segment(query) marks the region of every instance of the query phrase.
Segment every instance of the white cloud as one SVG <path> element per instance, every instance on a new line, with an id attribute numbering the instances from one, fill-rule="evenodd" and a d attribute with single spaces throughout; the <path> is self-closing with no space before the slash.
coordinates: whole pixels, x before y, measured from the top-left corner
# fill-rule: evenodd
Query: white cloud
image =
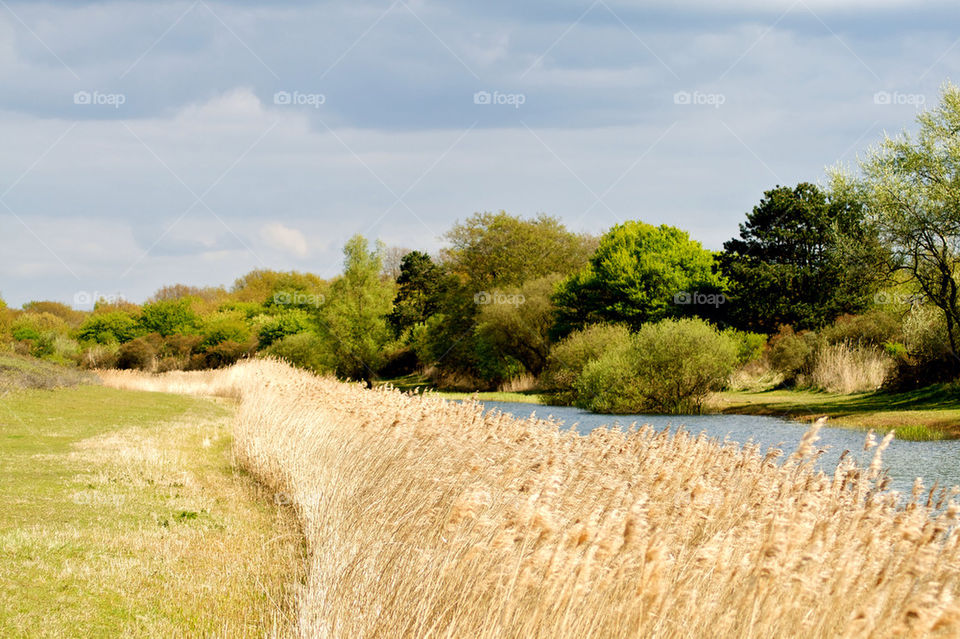
<path id="1" fill-rule="evenodd" d="M 291 253 L 301 258 L 306 257 L 309 251 L 307 241 L 303 233 L 296 229 L 288 227 L 280 223 L 271 223 L 263 226 L 260 231 L 261 238 L 271 247 L 278 250 Z"/>

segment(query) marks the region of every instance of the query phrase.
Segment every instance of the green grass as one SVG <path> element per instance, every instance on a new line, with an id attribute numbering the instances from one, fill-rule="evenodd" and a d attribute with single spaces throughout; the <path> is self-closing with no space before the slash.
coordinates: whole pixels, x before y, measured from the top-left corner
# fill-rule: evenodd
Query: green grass
<path id="1" fill-rule="evenodd" d="M 952 387 L 932 386 L 927 388 L 901 393 L 865 393 L 846 395 L 813 391 L 775 390 L 759 392 L 723 392 L 716 396 L 713 406 L 724 413 L 771 415 L 783 416 L 809 421 L 823 415 L 829 416 L 833 425 L 866 429 L 871 428 L 881 432 L 894 430 L 898 438 L 916 440 L 951 439 L 960 437 L 960 391 Z"/>
<path id="2" fill-rule="evenodd" d="M 88 637 L 93 636 L 264 636 L 271 627 L 284 628 L 286 590 L 300 578 L 303 549 L 292 514 L 274 505 L 253 480 L 235 471 L 230 459 L 230 407 L 205 400 L 163 394 L 120 391 L 97 386 L 81 386 L 53 391 L 27 390 L 10 393 L 0 400 L 0 596 L 0 627 L 4 636 Z"/>
<path id="3" fill-rule="evenodd" d="M 485 392 L 459 392 L 437 391 L 430 391 L 430 394 L 444 399 L 457 400 L 467 400 L 475 398 L 481 401 L 516 402 L 538 404 L 544 404 L 542 396 L 534 392 L 501 392 L 497 391 Z"/>

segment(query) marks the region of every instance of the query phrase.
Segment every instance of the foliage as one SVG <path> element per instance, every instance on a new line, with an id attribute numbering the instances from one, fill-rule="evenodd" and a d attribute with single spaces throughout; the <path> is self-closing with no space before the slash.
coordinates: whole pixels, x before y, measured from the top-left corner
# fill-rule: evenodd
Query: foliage
<path id="1" fill-rule="evenodd" d="M 538 376 L 546 364 L 551 345 L 550 336 L 556 309 L 551 299 L 557 284 L 561 279 L 560 274 L 553 274 L 527 283 L 518 288 L 504 290 L 494 289 L 479 313 L 477 330 L 482 338 L 499 352 L 510 356 L 521 362 L 526 370 Z"/>
<path id="2" fill-rule="evenodd" d="M 862 246 L 875 244 L 865 223 L 862 207 L 857 200 L 836 194 L 829 196 L 815 185 L 804 182 L 793 188 L 779 186 L 764 193 L 764 197 L 741 224 L 739 237 L 725 242 L 721 262 L 723 274 L 729 279 L 731 296 L 728 319 L 739 327 L 771 333 L 784 323 L 802 329 L 820 328 L 842 313 L 854 313 L 866 307 L 876 288 L 876 263 L 858 262 L 843 248 L 854 244 Z"/>
<path id="3" fill-rule="evenodd" d="M 179 333 L 192 333 L 196 328 L 201 318 L 193 311 L 189 297 L 172 300 L 162 300 L 144 304 L 141 310 L 139 321 L 140 326 L 145 332 L 158 334 L 165 337 Z"/>
<path id="4" fill-rule="evenodd" d="M 862 178 L 854 182 L 837 172 L 834 180 L 860 193 L 884 241 L 892 247 L 892 266 L 907 276 L 942 314 L 945 325 L 945 337 L 952 353 L 956 353 L 960 323 L 960 283 L 958 279 L 960 232 L 960 151 L 957 141 L 957 132 L 960 128 L 960 88 L 948 83 L 942 89 L 940 102 L 935 108 L 921 112 L 917 117 L 919 129 L 915 137 L 907 134 L 883 140 L 861 164 Z M 960 366 L 954 366 L 949 374 L 955 375 Z"/>
<path id="5" fill-rule="evenodd" d="M 474 288 L 474 293 L 496 287 L 519 286 L 526 282 L 556 273 L 567 275 L 583 267 L 596 244 L 593 237 L 571 233 L 558 219 L 542 214 L 531 220 L 525 220 L 502 211 L 498 213 L 477 213 L 463 222 L 458 223 L 444 236 L 451 246 L 444 253 L 444 263 L 450 272 Z"/>
<path id="6" fill-rule="evenodd" d="M 283 311 L 267 319 L 265 323 L 258 330 L 258 342 L 260 348 L 265 348 L 277 341 L 287 336 L 310 330 L 313 324 L 309 315 L 301 309 L 293 309 Z"/>
<path id="7" fill-rule="evenodd" d="M 591 412 L 623 414 L 643 412 L 646 408 L 646 401 L 637 383 L 638 373 L 633 349 L 618 349 L 606 352 L 586 364 L 574 383 L 575 395 L 575 405 Z"/>
<path id="8" fill-rule="evenodd" d="M 127 313 L 120 311 L 113 311 L 102 313 L 96 313 L 88 316 L 80 325 L 75 336 L 82 342 L 92 342 L 98 344 L 125 343 L 137 336 L 139 328 L 137 320 Z"/>
<path id="9" fill-rule="evenodd" d="M 331 373 L 335 367 L 335 363 L 325 340 L 310 331 L 286 336 L 270 346 L 264 353 L 281 359 L 295 366 L 309 370 L 316 373 Z"/>
<path id="10" fill-rule="evenodd" d="M 156 365 L 157 349 L 159 341 L 159 335 L 154 334 L 136 338 L 120 346 L 117 353 L 116 366 L 121 369 L 132 369 L 146 371 L 153 371 Z"/>
<path id="11" fill-rule="evenodd" d="M 784 375 L 784 381 L 788 383 L 796 382 L 800 376 L 810 372 L 814 364 L 814 356 L 817 350 L 818 340 L 816 334 L 809 331 L 795 332 L 791 326 L 785 325 L 769 341 L 769 358 L 772 366 Z"/>
<path id="12" fill-rule="evenodd" d="M 371 250 L 366 239 L 358 234 L 349 240 L 344 248 L 344 274 L 331 284 L 330 297 L 321 314 L 321 333 L 325 338 L 336 362 L 336 372 L 341 376 L 370 381 L 385 358 L 385 348 L 393 336 L 385 318 L 391 309 L 391 301 L 394 296 L 394 282 L 381 280 L 380 274 L 382 266 L 379 251 L 381 247 Z"/>
<path id="13" fill-rule="evenodd" d="M 711 314 L 723 303 L 724 282 L 716 272 L 713 255 L 681 230 L 665 225 L 655 227 L 636 220 L 615 226 L 601 238 L 599 246 L 586 268 L 568 279 L 559 287 L 555 300 L 559 308 L 560 331 L 564 332 L 596 322 L 622 322 L 636 329 L 646 322 L 687 314 Z M 687 304 L 701 299 L 708 304 Z"/>
<path id="14" fill-rule="evenodd" d="M 210 348 L 225 342 L 230 341 L 243 345 L 251 339 L 251 329 L 238 312 L 220 312 L 203 318 L 200 332 L 202 338 L 201 347 Z"/>
<path id="15" fill-rule="evenodd" d="M 432 260 L 428 254 L 418 251 L 412 251 L 402 257 L 399 266 L 399 273 L 396 279 L 397 292 L 393 302 L 393 307 L 388 316 L 388 321 L 397 337 L 414 325 L 423 322 L 439 311 L 441 294 L 444 284 L 444 273 Z"/>
<path id="16" fill-rule="evenodd" d="M 627 350 L 632 344 L 629 330 L 621 325 L 594 324 L 586 328 L 572 333 L 552 348 L 549 355 L 547 364 L 540 378 L 540 388 L 550 394 L 546 398 L 552 403 L 563 405 L 574 404 L 576 398 L 575 383 L 588 363 L 601 357 L 606 352 Z"/>
<path id="17" fill-rule="evenodd" d="M 29 313 L 48 313 L 61 319 L 68 325 L 72 327 L 78 326 L 83 321 L 85 313 L 75 310 L 69 306 L 60 302 L 50 301 L 32 301 L 23 305 L 23 310 Z"/>
<path id="18" fill-rule="evenodd" d="M 637 393 L 642 396 L 644 409 L 666 413 L 700 413 L 707 395 L 723 386 L 737 362 L 739 349 L 736 340 L 700 319 L 687 318 L 644 325 L 635 335 L 634 345 Z"/>

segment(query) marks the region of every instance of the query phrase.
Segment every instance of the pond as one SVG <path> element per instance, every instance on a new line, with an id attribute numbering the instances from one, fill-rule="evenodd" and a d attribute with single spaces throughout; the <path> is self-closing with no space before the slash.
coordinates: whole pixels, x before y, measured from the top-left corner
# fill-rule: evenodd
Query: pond
<path id="1" fill-rule="evenodd" d="M 669 427 L 675 429 L 681 426 L 694 433 L 703 433 L 718 440 L 728 439 L 741 444 L 748 441 L 759 444 L 762 451 L 772 447 L 782 448 L 786 456 L 795 450 L 808 425 L 776 417 L 726 414 L 718 415 L 602 415 L 587 412 L 577 408 L 510 402 L 482 401 L 485 410 L 498 410 L 524 419 L 535 413 L 538 418 L 552 417 L 583 435 L 598 427 L 618 424 L 625 428 L 633 423 L 649 424 L 658 429 Z M 906 441 L 894 439 L 883 455 L 883 465 L 892 480 L 891 489 L 909 493 L 916 477 L 922 477 L 928 490 L 935 480 L 942 486 L 960 485 L 960 440 L 930 441 Z M 820 439 L 816 445 L 828 450 L 819 462 L 819 468 L 831 472 L 844 450 L 848 450 L 863 465 L 869 464 L 873 451 L 863 452 L 866 431 L 825 426 L 820 430 Z"/>

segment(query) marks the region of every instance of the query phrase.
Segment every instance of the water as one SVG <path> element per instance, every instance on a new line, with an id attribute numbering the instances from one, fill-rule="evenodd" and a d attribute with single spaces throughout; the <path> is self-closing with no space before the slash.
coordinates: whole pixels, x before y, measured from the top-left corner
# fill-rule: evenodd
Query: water
<path id="1" fill-rule="evenodd" d="M 575 428 L 578 433 L 585 434 L 600 426 L 618 424 L 625 428 L 634 423 L 651 425 L 658 429 L 683 427 L 694 434 L 702 432 L 718 440 L 728 439 L 741 444 L 749 441 L 760 445 L 762 452 L 771 447 L 781 448 L 786 456 L 795 450 L 808 425 L 775 417 L 725 414 L 721 415 L 599 415 L 571 407 L 546 406 L 526 403 L 483 401 L 485 410 L 497 410 L 522 418 L 530 417 L 534 412 L 538 418 L 550 417 L 563 422 L 564 427 Z M 891 489 L 909 493 L 916 477 L 921 477 L 928 489 L 936 480 L 942 486 L 960 485 L 960 440 L 915 442 L 894 439 L 883 455 L 883 465 L 891 479 Z M 832 471 L 844 450 L 848 450 L 863 465 L 868 465 L 874 451 L 864 452 L 863 448 L 866 432 L 857 430 L 825 426 L 820 431 L 820 439 L 815 445 L 828 450 L 819 462 L 819 467 L 828 472 Z"/>

